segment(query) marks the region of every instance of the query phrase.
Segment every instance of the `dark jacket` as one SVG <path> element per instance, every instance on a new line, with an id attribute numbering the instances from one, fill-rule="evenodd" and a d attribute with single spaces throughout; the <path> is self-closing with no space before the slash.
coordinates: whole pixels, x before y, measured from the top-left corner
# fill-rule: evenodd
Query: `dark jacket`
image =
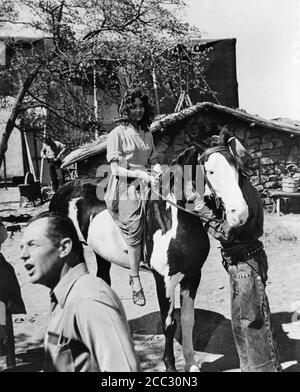
<path id="1" fill-rule="evenodd" d="M 11 314 L 25 314 L 26 312 L 24 303 L 22 298 L 19 284 L 13 267 L 5 260 L 4 256 L 0 252 L 0 301 L 4 302 L 8 309 Z"/>

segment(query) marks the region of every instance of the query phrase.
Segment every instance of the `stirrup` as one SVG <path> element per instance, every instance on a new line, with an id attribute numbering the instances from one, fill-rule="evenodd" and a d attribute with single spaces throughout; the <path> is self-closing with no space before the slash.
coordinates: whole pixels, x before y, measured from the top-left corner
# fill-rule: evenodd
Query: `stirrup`
<path id="1" fill-rule="evenodd" d="M 142 287 L 139 291 L 133 290 L 132 291 L 132 295 L 133 303 L 139 306 L 144 306 L 146 302 L 144 292 Z M 129 275 L 129 284 L 133 286 L 133 278 L 139 278 L 139 275 L 135 275 L 133 276 Z"/>

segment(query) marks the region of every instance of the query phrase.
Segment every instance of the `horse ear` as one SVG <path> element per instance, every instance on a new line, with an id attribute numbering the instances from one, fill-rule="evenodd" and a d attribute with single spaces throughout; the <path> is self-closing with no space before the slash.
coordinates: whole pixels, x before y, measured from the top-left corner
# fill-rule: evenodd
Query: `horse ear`
<path id="1" fill-rule="evenodd" d="M 211 147 L 213 147 L 219 145 L 228 145 L 228 140 L 230 139 L 231 135 L 229 131 L 228 130 L 227 126 L 223 126 L 221 130 L 219 135 L 212 135 L 211 140 Z"/>
<path id="2" fill-rule="evenodd" d="M 226 125 L 224 126 L 223 126 L 220 132 L 219 137 L 219 144 L 224 145 L 228 145 L 228 142 L 231 136 L 231 135 Z"/>
<path id="3" fill-rule="evenodd" d="M 236 159 L 238 163 L 242 170 L 247 171 L 246 167 L 251 158 L 250 154 L 242 144 L 236 137 L 231 137 L 228 141 L 228 143 L 229 149 L 231 153 Z"/>
<path id="4" fill-rule="evenodd" d="M 213 147 L 219 145 L 219 135 L 212 135 L 211 140 L 210 147 Z"/>

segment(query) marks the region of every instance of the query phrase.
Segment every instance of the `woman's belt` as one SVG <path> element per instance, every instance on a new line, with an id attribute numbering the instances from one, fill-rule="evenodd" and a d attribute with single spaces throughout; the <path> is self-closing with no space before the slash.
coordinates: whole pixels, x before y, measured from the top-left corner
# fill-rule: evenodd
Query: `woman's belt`
<path id="1" fill-rule="evenodd" d="M 240 245 L 235 247 L 223 249 L 221 251 L 223 259 L 223 261 L 227 264 L 231 265 L 235 265 L 241 262 L 244 262 L 252 258 L 263 249 L 263 245 L 261 241 L 257 240 L 247 245 Z"/>

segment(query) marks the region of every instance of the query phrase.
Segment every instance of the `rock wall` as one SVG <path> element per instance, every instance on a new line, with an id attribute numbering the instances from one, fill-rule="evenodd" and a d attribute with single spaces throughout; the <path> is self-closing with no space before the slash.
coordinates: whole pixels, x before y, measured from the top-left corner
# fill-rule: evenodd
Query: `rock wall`
<path id="1" fill-rule="evenodd" d="M 249 151 L 253 159 L 251 166 L 253 174 L 250 179 L 253 185 L 258 189 L 262 196 L 265 208 L 270 212 L 273 208 L 273 202 L 270 197 L 270 193 L 275 190 L 281 190 L 282 181 L 287 172 L 287 165 L 294 164 L 300 168 L 300 136 L 257 126 L 253 123 L 249 124 L 218 114 L 210 115 L 197 114 L 193 117 L 171 127 L 163 133 L 156 132 L 155 137 L 155 142 L 161 163 L 168 163 L 187 147 L 190 141 L 200 142 L 204 140 L 208 142 L 213 134 L 218 134 L 221 128 L 226 124 L 230 132 L 237 137 Z M 300 209 L 299 201 L 296 199 L 288 200 L 292 208 Z"/>
<path id="2" fill-rule="evenodd" d="M 230 132 L 236 136 L 248 150 L 253 158 L 252 167 L 253 174 L 250 179 L 253 185 L 258 189 L 261 194 L 266 210 L 271 211 L 273 207 L 273 203 L 270 197 L 270 193 L 275 190 L 281 190 L 282 180 L 286 173 L 286 169 L 289 164 L 294 164 L 300 167 L 300 136 L 296 136 L 282 131 L 277 131 L 255 125 L 254 123 L 248 124 L 238 119 L 234 119 L 230 116 L 218 113 L 203 113 L 201 112 L 172 126 L 170 126 L 162 132 L 158 131 L 153 134 L 154 140 L 161 164 L 169 164 L 177 157 L 179 153 L 185 150 L 191 142 L 209 142 L 212 135 L 217 135 L 225 124 Z M 105 153 L 78 164 L 78 172 L 81 177 L 94 177 L 99 166 L 105 162 Z M 289 200 L 293 208 L 300 209 L 299 201 L 297 199 Z"/>

